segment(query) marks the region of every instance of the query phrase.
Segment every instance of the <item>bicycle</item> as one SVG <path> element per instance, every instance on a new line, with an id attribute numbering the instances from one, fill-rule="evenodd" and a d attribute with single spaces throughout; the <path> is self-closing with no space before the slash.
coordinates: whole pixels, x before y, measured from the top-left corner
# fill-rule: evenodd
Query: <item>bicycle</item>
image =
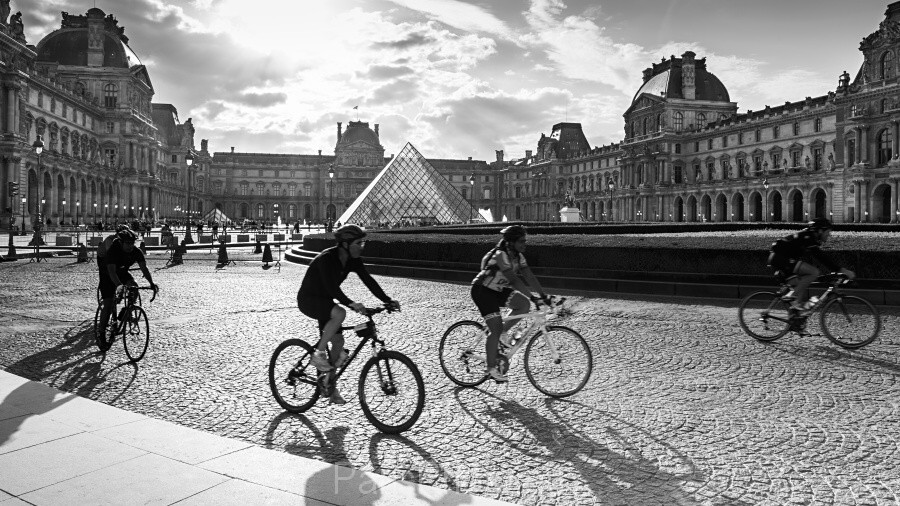
<path id="1" fill-rule="evenodd" d="M 153 292 L 150 302 L 154 300 L 158 292 L 150 287 L 142 287 L 131 285 L 126 285 L 126 293 L 116 299 L 116 304 L 124 300 L 124 304 L 120 310 L 112 310 L 105 334 L 100 334 L 100 317 L 103 306 L 102 300 L 95 313 L 94 324 L 95 341 L 100 351 L 106 354 L 118 337 L 122 338 L 125 351 L 131 362 L 136 363 L 144 357 L 149 344 L 149 323 L 146 313 L 140 304 L 139 290 L 152 290 Z"/>
<path id="2" fill-rule="evenodd" d="M 506 316 L 505 320 L 528 320 L 527 326 L 508 347 L 501 340 L 498 349 L 497 365 L 501 373 L 505 374 L 514 355 L 525 345 L 524 368 L 529 381 L 537 390 L 551 397 L 562 398 L 573 395 L 584 388 L 592 372 L 592 354 L 587 342 L 576 330 L 560 325 L 547 325 L 550 321 L 567 313 L 562 306 L 566 298 L 558 299 L 551 298 L 545 305 L 535 301 L 535 309 L 522 315 Z M 450 380 L 463 387 L 475 387 L 487 380 L 486 343 L 489 331 L 483 324 L 472 320 L 462 320 L 451 325 L 441 338 L 439 350 L 439 359 L 441 367 Z M 559 387 L 552 385 L 557 381 L 562 382 Z"/>
<path id="3" fill-rule="evenodd" d="M 320 373 L 310 361 L 315 348 L 301 339 L 288 339 L 278 345 L 270 360 L 268 371 L 270 388 L 278 404 L 288 412 L 301 413 L 311 408 L 321 395 L 330 396 L 336 382 L 344 373 L 367 343 L 371 343 L 373 355 L 362 367 L 359 378 L 358 389 L 360 404 L 367 419 L 380 431 L 391 434 L 396 434 L 408 430 L 417 420 L 423 411 L 425 400 L 424 382 L 418 369 L 410 358 L 399 352 L 386 349 L 385 341 L 379 337 L 373 316 L 384 311 L 393 312 L 386 306 L 365 309 L 366 322 L 353 326 L 343 326 L 340 330 L 352 330 L 362 339 L 356 348 L 339 366 L 328 372 Z"/>
<path id="4" fill-rule="evenodd" d="M 816 299 L 810 299 L 813 304 L 808 311 L 799 312 L 791 308 L 790 299 L 785 297 L 792 288 L 785 278 L 780 279 L 780 287 L 778 291 L 762 291 L 753 293 L 744 298 L 739 307 L 739 322 L 744 331 L 759 341 L 768 342 L 774 341 L 790 332 L 803 336 L 821 336 L 806 331 L 807 319 L 815 312 L 819 311 L 819 324 L 825 336 L 837 345 L 849 349 L 856 349 L 871 343 L 879 334 L 881 327 L 880 315 L 874 305 L 860 297 L 841 293 L 840 287 L 850 282 L 848 277 L 840 273 L 829 273 L 819 277 L 815 283 L 828 285 L 827 289 Z"/>

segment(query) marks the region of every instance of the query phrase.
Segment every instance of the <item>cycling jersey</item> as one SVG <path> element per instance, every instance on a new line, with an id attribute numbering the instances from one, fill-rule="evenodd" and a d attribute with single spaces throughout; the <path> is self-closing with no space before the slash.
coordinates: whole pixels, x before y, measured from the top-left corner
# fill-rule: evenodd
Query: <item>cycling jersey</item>
<path id="1" fill-rule="evenodd" d="M 309 298 L 332 300 L 336 299 L 347 307 L 354 302 L 346 296 L 340 287 L 350 272 L 355 272 L 370 291 L 374 295 L 383 302 L 388 303 L 390 299 L 366 269 L 361 258 L 348 257 L 346 264 L 342 265 L 339 256 L 338 247 L 334 246 L 323 251 L 312 260 L 298 291 L 298 301 Z"/>
<path id="2" fill-rule="evenodd" d="M 500 248 L 494 248 L 484 256 L 481 262 L 481 270 L 472 281 L 472 284 L 479 284 L 496 291 L 501 291 L 512 288 L 512 283 L 502 271 L 511 269 L 516 276 L 521 270 L 528 266 L 524 256 L 521 253 L 512 257 L 508 252 Z"/>
<path id="3" fill-rule="evenodd" d="M 805 229 L 798 232 L 782 238 L 772 244 L 769 264 L 779 269 L 791 267 L 805 255 L 811 256 L 831 270 L 836 271 L 840 267 L 830 257 L 821 250 L 820 243 L 816 233 Z M 789 269 L 793 274 L 793 269 Z"/>

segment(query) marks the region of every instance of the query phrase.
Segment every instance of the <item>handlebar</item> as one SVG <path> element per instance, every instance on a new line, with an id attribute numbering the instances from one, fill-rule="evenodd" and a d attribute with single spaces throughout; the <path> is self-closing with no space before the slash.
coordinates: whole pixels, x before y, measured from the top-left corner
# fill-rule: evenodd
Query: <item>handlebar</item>
<path id="1" fill-rule="evenodd" d="M 818 277 L 816 281 L 818 282 L 827 283 L 837 286 L 838 285 L 848 284 L 853 281 L 846 275 L 840 272 L 833 272 L 825 274 Z"/>
<path id="2" fill-rule="evenodd" d="M 159 291 L 158 286 L 150 287 L 152 286 L 141 286 L 125 285 L 121 286 L 125 286 L 128 291 L 145 290 L 150 290 L 154 292 L 149 302 L 153 302 Z"/>
<path id="3" fill-rule="evenodd" d="M 363 315 L 370 318 L 374 315 L 383 312 L 387 311 L 389 313 L 397 312 L 401 310 L 395 309 L 392 305 L 384 304 L 378 307 L 370 308 L 365 308 Z"/>

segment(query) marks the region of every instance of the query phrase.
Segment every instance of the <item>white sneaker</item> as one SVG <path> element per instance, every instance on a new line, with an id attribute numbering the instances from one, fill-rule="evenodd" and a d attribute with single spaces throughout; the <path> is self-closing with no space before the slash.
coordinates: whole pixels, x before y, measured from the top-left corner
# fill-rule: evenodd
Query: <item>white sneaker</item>
<path id="1" fill-rule="evenodd" d="M 496 366 L 488 369 L 487 373 L 495 382 L 500 383 L 504 383 L 508 381 L 507 376 L 500 372 Z"/>
<path id="2" fill-rule="evenodd" d="M 332 404 L 341 405 L 346 404 L 347 401 L 342 397 L 336 387 L 335 388 L 330 397 L 330 401 Z"/>
<path id="3" fill-rule="evenodd" d="M 512 347 L 512 343 L 513 339 L 508 333 L 504 332 L 499 336 L 499 340 L 506 348 Z"/>
<path id="4" fill-rule="evenodd" d="M 327 353 L 323 350 L 316 350 L 312 356 L 310 363 L 315 366 L 318 370 L 324 372 L 333 370 L 333 368 L 328 359 Z"/>

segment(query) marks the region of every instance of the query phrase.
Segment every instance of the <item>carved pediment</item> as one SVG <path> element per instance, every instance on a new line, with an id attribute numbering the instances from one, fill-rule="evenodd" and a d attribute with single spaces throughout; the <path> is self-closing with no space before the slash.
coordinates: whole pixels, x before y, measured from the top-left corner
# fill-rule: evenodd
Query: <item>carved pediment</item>
<path id="1" fill-rule="evenodd" d="M 879 26 L 879 30 L 864 38 L 860 44 L 860 51 L 866 51 L 876 48 L 882 45 L 900 41 L 900 23 L 892 20 L 883 20 Z"/>

